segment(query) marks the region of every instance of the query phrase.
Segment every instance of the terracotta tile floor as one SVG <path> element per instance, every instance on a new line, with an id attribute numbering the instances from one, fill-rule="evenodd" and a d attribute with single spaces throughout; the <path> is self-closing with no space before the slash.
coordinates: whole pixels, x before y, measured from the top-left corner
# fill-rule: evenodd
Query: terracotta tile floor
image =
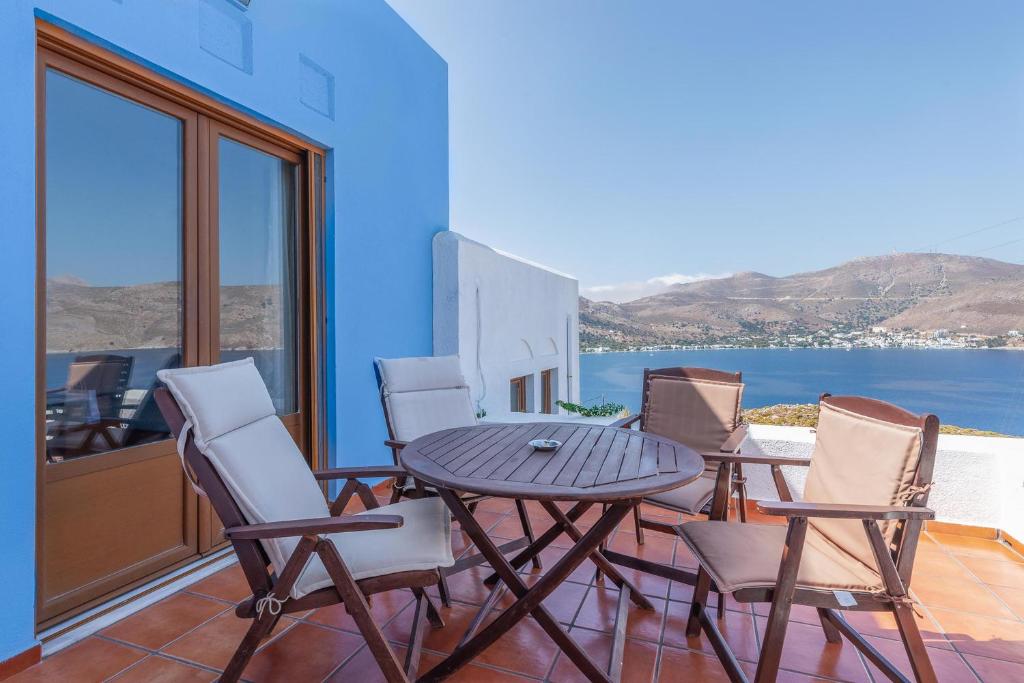
<path id="1" fill-rule="evenodd" d="M 940 681 L 1024 681 L 1024 557 L 996 541 L 938 533 L 923 536 L 912 587 L 922 603 L 918 615 Z M 239 567 L 234 565 L 54 655 L 13 679 L 17 681 L 212 681 L 235 649 L 248 623 L 233 616 L 232 605 L 248 595 Z M 337 605 L 283 620 L 272 638 L 256 654 L 245 673 L 251 681 L 351 681 L 369 683 L 383 680 L 351 619 Z M 690 587 L 627 572 L 656 605 L 654 613 L 634 609 L 629 624 L 623 680 L 631 682 L 722 681 L 727 679 L 705 638 L 686 638 L 684 631 L 690 596 Z M 535 623 L 526 620 L 451 680 L 496 682 L 538 680 L 564 682 L 584 679 Z M 783 656 L 781 681 L 880 681 L 884 678 L 849 644 L 826 644 L 813 609 L 795 609 Z M 596 659 L 606 658 L 610 645 L 616 591 L 605 582 L 595 582 L 589 563 L 551 596 L 545 603 Z M 444 612 L 447 628 L 427 633 L 421 673 L 450 651 L 486 594 L 479 584 L 485 572 L 476 569 L 451 579 L 455 603 Z M 729 602 L 723 632 L 752 676 L 768 609 Z M 374 597 L 373 614 L 401 654 L 411 620 L 411 593 L 398 591 Z M 910 674 L 893 622 L 881 614 L 853 613 L 848 617 L 877 648 Z M 682 566 L 694 566 L 688 551 L 672 539 L 649 531 L 642 555 Z M 512 537 L 518 529 L 511 504 L 493 499 L 480 505 L 495 537 Z M 621 552 L 638 552 L 632 528 L 622 527 L 610 541 Z M 549 567 L 569 544 L 564 537 L 543 556 Z M 536 529 L 546 528 L 549 519 L 539 506 L 530 506 Z M 466 539 L 455 530 L 455 547 L 465 549 Z M 592 523 L 596 515 L 588 515 L 581 521 Z"/>

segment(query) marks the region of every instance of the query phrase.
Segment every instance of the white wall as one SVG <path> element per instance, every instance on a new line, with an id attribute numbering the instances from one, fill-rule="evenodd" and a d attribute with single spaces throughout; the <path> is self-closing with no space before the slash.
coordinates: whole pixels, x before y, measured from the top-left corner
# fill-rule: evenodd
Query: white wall
<path id="1" fill-rule="evenodd" d="M 935 510 L 937 521 L 999 529 L 1019 540 L 1024 538 L 1024 439 L 949 435 L 940 435 L 933 479 L 934 485 L 929 497 L 929 507 Z M 749 455 L 788 456 L 811 457 L 815 438 L 814 430 L 809 428 L 762 425 L 751 425 L 749 437 L 742 443 L 742 452 Z M 779 500 L 767 465 L 747 465 L 743 470 L 748 482 L 748 493 L 751 500 Z M 803 493 L 807 467 L 783 466 L 783 473 L 794 496 L 799 499 Z M 592 424 L 609 424 L 616 418 L 581 418 L 570 416 L 560 420 Z M 524 421 L 518 416 L 503 421 Z M 538 417 L 521 416 L 534 420 Z"/>
<path id="2" fill-rule="evenodd" d="M 933 483 L 928 506 L 935 510 L 937 520 L 974 526 L 998 528 L 1019 539 L 1024 538 L 1024 439 L 949 435 L 939 435 Z M 814 432 L 811 428 L 751 425 L 749 438 L 743 444 L 743 452 L 750 454 L 811 456 L 814 442 Z M 760 500 L 776 500 L 777 496 L 767 466 L 748 466 L 745 470 L 750 498 Z M 799 497 L 803 490 L 807 468 L 783 467 L 784 474 L 795 497 Z"/>
<path id="3" fill-rule="evenodd" d="M 534 375 L 532 404 L 537 411 L 541 406 L 541 371 L 556 368 L 556 398 L 575 402 L 579 400 L 578 377 L 578 283 L 575 278 L 496 250 L 451 231 L 437 234 L 433 240 L 434 273 L 434 355 L 459 354 L 474 399 L 491 419 L 509 414 L 510 402 L 509 380 L 517 376 Z"/>

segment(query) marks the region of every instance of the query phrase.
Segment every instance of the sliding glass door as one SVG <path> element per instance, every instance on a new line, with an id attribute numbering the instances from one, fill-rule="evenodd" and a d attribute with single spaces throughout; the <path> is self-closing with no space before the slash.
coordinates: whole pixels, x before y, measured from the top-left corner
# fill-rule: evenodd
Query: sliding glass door
<path id="1" fill-rule="evenodd" d="M 157 370 L 253 357 L 270 390 L 278 414 L 304 452 L 312 456 L 311 377 L 314 365 L 310 282 L 317 231 L 310 224 L 313 178 L 308 176 L 320 153 L 275 141 L 269 135 L 169 91 L 164 93 L 126 72 L 124 77 L 56 50 L 39 49 L 39 309 L 38 394 L 40 475 L 38 617 L 44 626 L 216 548 L 223 541 L 218 520 L 184 481 L 174 443 L 153 399 Z"/>
<path id="2" fill-rule="evenodd" d="M 307 242 L 302 239 L 306 207 L 303 156 L 216 121 L 202 125 L 209 163 L 209 205 L 208 228 L 210 263 L 208 295 L 210 315 L 209 334 L 209 363 L 222 362 L 252 357 L 267 386 L 278 414 L 295 440 L 309 452 L 309 369 L 312 364 L 306 345 L 309 316 L 307 301 Z M 200 542 L 213 546 L 223 541 L 222 525 L 208 505 L 200 509 Z"/>
<path id="3" fill-rule="evenodd" d="M 220 134 L 217 141 L 218 171 L 218 201 L 217 224 L 219 259 L 219 355 L 221 362 L 252 356 L 269 389 L 279 415 L 286 416 L 299 412 L 299 389 L 297 367 L 298 241 L 297 237 L 299 181 L 299 161 L 283 150 L 263 151 Z"/>

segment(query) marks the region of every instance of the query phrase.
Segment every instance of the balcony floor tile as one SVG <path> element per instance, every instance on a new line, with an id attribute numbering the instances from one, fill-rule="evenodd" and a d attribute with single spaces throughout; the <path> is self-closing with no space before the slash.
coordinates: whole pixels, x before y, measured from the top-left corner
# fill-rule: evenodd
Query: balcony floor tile
<path id="1" fill-rule="evenodd" d="M 1024 680 L 1024 557 L 995 540 L 931 532 L 922 534 L 912 589 L 924 604 L 916 605 L 916 616 L 940 681 L 987 681 Z M 11 680 L 212 681 L 237 646 L 249 623 L 234 616 L 232 605 L 250 596 L 242 571 L 233 565 L 50 657 Z M 283 618 L 272 637 L 262 645 L 245 672 L 246 679 L 304 681 L 354 681 L 372 683 L 384 680 L 350 616 L 338 605 Z M 625 651 L 623 681 L 649 683 L 728 680 L 705 637 L 687 638 L 684 631 L 692 597 L 692 587 L 622 569 L 656 605 L 654 613 L 632 608 Z M 525 621 L 449 680 L 506 683 L 583 681 L 581 674 L 535 622 Z M 778 681 L 790 683 L 881 680 L 881 674 L 849 644 L 827 644 L 814 609 L 798 606 L 792 612 Z M 568 628 L 595 660 L 603 663 L 609 655 L 617 588 L 605 577 L 595 581 L 594 566 L 586 561 L 544 604 Z M 480 583 L 490 572 L 481 566 L 450 579 L 454 605 L 442 611 L 448 628 L 426 632 L 420 673 L 424 673 L 451 651 L 488 592 Z M 769 606 L 742 604 L 728 598 L 726 620 L 722 628 L 749 677 L 754 674 Z M 645 546 L 638 546 L 631 519 L 626 519 L 608 543 L 616 550 L 692 568 L 696 563 L 680 540 L 647 530 Z M 415 606 L 408 590 L 374 595 L 371 606 L 375 618 L 401 659 Z M 911 672 L 893 619 L 884 613 L 848 612 L 845 617 L 906 674 Z M 522 533 L 511 501 L 482 501 L 478 512 L 497 538 L 512 538 Z M 535 583 L 566 551 L 566 537 L 543 553 L 545 568 L 540 573 L 527 564 L 520 572 L 527 584 Z M 552 523 L 539 505 L 527 504 L 537 534 Z M 459 552 L 474 552 L 457 526 L 452 537 Z M 751 522 L 779 524 L 782 520 L 752 513 Z M 580 526 L 592 525 L 600 511 L 597 506 L 585 515 Z M 678 517 L 650 507 L 645 514 Z M 512 602 L 507 592 L 499 602 L 501 608 Z"/>

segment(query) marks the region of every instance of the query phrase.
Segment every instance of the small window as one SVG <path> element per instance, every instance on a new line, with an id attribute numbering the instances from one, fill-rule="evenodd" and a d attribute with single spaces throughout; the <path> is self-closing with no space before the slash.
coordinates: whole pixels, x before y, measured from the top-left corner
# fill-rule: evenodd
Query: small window
<path id="1" fill-rule="evenodd" d="M 557 368 L 542 371 L 541 376 L 541 412 L 547 414 L 553 414 L 557 413 L 557 407 L 555 403 L 558 397 L 558 392 L 557 379 L 558 381 Z"/>
<path id="2" fill-rule="evenodd" d="M 531 405 L 532 376 L 520 376 L 510 380 L 510 411 L 523 413 L 528 412 L 532 412 Z"/>

